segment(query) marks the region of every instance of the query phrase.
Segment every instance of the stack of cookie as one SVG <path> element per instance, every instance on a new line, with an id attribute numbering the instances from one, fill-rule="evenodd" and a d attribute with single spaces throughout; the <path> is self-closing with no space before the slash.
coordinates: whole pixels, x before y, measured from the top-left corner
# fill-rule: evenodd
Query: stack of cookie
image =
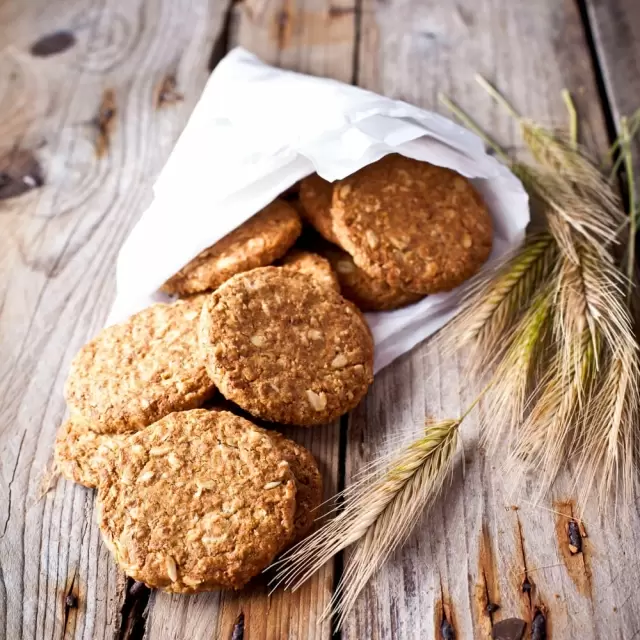
<path id="1" fill-rule="evenodd" d="M 301 183 L 298 209 L 328 242 L 314 244 L 315 253 L 294 247 L 303 227 L 295 205 L 279 198 L 192 261 L 162 287 L 182 300 L 145 309 L 123 323 L 107 328 L 81 349 L 73 361 L 64 391 L 71 417 L 59 430 L 55 451 L 56 466 L 65 477 L 98 490 L 98 522 L 104 539 L 125 573 L 153 587 L 185 593 L 221 588 L 240 588 L 310 528 L 322 494 L 322 480 L 316 461 L 308 451 L 275 431 L 258 426 L 253 420 L 309 427 L 331 422 L 357 405 L 373 380 L 373 340 L 361 309 L 392 309 L 432 292 L 449 289 L 471 275 L 487 257 L 491 244 L 491 227 L 485 207 L 469 183 L 452 172 L 392 155 L 332 186 L 314 175 Z M 218 393 L 227 404 L 221 409 Z"/>
<path id="2" fill-rule="evenodd" d="M 306 220 L 331 244 L 320 250 L 336 270 L 343 295 L 354 302 L 360 309 L 369 311 L 394 309 L 414 302 L 429 294 L 452 290 L 476 273 L 489 256 L 492 245 L 492 223 L 486 206 L 470 181 L 451 170 L 392 154 L 335 183 L 329 183 L 316 175 L 303 179 L 300 188 L 301 211 Z"/>

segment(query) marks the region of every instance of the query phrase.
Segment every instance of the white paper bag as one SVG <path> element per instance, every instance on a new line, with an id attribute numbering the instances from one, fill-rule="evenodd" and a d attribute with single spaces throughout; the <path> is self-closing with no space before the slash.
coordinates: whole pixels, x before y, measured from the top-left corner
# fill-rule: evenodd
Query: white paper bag
<path id="1" fill-rule="evenodd" d="M 392 152 L 452 169 L 471 179 L 489 207 L 494 222 L 495 234 L 492 261 L 521 243 L 529 219 L 528 198 L 519 180 L 504 166 L 485 153 L 483 144 L 478 137 L 440 115 L 336 81 L 303 75 L 270 67 L 239 47 L 224 57 L 210 77 L 200 100 L 155 185 L 154 199 L 120 250 L 117 267 L 117 296 L 108 322 L 116 322 L 155 301 L 168 300 L 157 289 L 191 259 L 245 221 L 298 180 L 315 171 L 329 182 L 340 179 Z M 417 303 L 399 310 L 366 314 L 376 342 L 376 372 L 443 326 L 455 313 L 464 285 L 454 291 L 430 296 Z"/>

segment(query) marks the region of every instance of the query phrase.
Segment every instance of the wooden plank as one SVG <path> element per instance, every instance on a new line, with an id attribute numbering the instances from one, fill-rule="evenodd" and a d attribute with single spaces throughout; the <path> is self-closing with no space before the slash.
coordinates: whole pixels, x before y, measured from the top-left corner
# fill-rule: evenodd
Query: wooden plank
<path id="1" fill-rule="evenodd" d="M 0 636 L 4 638 L 113 638 L 119 634 L 124 580 L 101 543 L 93 517 L 93 493 L 62 480 L 42 498 L 41 480 L 51 456 L 54 434 L 66 411 L 61 391 L 70 359 L 78 348 L 103 324 L 114 294 L 115 253 L 150 196 L 152 183 L 193 108 L 208 75 L 207 62 L 224 22 L 225 3 L 203 0 L 113 0 L 107 4 L 98 0 L 0 2 L 0 155 L 3 174 L 0 189 L 0 344 Z M 33 43 L 59 29 L 69 33 L 41 43 L 31 53 Z M 9 193 L 37 186 L 16 198 L 4 199 Z M 68 593 L 75 597 L 70 606 L 64 604 Z"/>
<path id="2" fill-rule="evenodd" d="M 631 638 L 640 632 L 640 597 L 634 578 L 640 557 L 637 547 L 640 519 L 636 505 L 628 505 L 631 520 L 625 523 L 600 518 L 594 507 L 587 509 L 584 554 L 570 556 L 566 528 L 574 504 L 568 473 L 559 479 L 550 498 L 536 508 L 529 502 L 536 486 L 532 477 L 524 495 L 512 497 L 501 479 L 500 460 L 489 459 L 478 446 L 478 420 L 472 415 L 463 428 L 466 467 L 456 469 L 452 484 L 401 551 L 395 554 L 367 587 L 344 628 L 343 638 L 439 638 L 443 609 L 459 638 L 488 638 L 493 622 L 516 615 L 530 622 L 536 606 L 546 608 L 549 638 Z M 559 92 L 566 87 L 573 92 L 583 124 L 583 132 L 597 149 L 605 150 L 608 143 L 592 67 L 577 6 L 572 2 L 509 0 L 464 0 L 458 3 L 363 0 L 358 79 L 363 86 L 429 108 L 438 109 L 437 94 L 442 90 L 464 107 L 506 147 L 518 151 L 521 145 L 514 124 L 475 83 L 472 75 L 477 71 L 495 83 L 521 112 L 544 122 L 563 122 L 566 116 Z M 364 404 L 352 415 L 348 437 L 347 484 L 355 472 L 385 449 L 385 439 L 394 432 L 422 422 L 426 416 L 456 417 L 479 391 L 464 373 L 464 353 L 452 361 L 433 343 L 421 345 L 379 374 Z M 502 607 L 491 616 L 485 611 L 488 599 Z M 531 598 L 522 590 L 525 574 L 533 586 Z"/>
<path id="3" fill-rule="evenodd" d="M 616 129 L 619 134 L 620 117 L 630 116 L 640 108 L 640 42 L 637 35 L 640 29 L 640 4 L 635 0 L 586 0 L 585 3 L 604 85 Z M 634 147 L 634 155 L 636 171 L 636 180 L 640 180 L 640 142 L 635 142 Z"/>
<path id="4" fill-rule="evenodd" d="M 158 592 L 152 595 L 147 631 L 148 639 L 165 638 L 190 640 L 203 637 L 230 638 L 239 616 L 243 616 L 245 640 L 282 638 L 306 640 L 329 638 L 332 632 L 329 621 L 320 622 L 321 616 L 332 595 L 334 567 L 330 562 L 301 589 L 295 593 L 275 592 L 272 596 L 268 595 L 267 577 L 253 581 L 250 586 L 235 594 L 230 592 L 205 594 L 187 599 Z M 327 76 L 349 82 L 352 76 L 355 35 L 354 4 L 348 0 L 338 3 L 327 0 L 306 0 L 302 2 L 248 0 L 235 6 L 229 45 L 241 44 L 271 64 L 307 73 Z M 312 451 L 322 467 L 326 499 L 335 494 L 338 484 L 340 428 L 337 424 L 311 429 L 288 429 L 285 433 Z"/>
<path id="5" fill-rule="evenodd" d="M 640 29 L 640 4 L 634 0 L 585 0 L 594 41 L 605 86 L 614 118 L 617 122 L 621 116 L 630 115 L 640 107 L 640 42 L 637 36 Z"/>

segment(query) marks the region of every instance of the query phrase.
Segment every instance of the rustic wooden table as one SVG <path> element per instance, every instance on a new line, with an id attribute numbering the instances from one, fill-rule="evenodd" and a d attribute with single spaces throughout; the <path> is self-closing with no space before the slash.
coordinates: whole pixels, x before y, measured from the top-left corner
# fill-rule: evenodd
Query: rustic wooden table
<path id="1" fill-rule="evenodd" d="M 581 116 L 583 136 L 601 151 L 607 148 L 620 117 L 640 105 L 640 3 L 636 0 L 307 0 L 107 0 L 0 0 L 0 638 L 133 638 L 197 640 L 241 637 L 236 621 L 242 613 L 245 639 L 330 638 L 333 629 L 319 617 L 349 556 L 338 558 L 295 594 L 278 592 L 268 599 L 263 583 L 239 593 L 212 593 L 188 598 L 131 589 L 100 541 L 93 515 L 94 493 L 61 480 L 42 498 L 40 482 L 50 460 L 55 431 L 66 413 L 61 390 L 71 356 L 103 324 L 113 296 L 116 252 L 150 197 L 151 186 L 195 104 L 212 66 L 237 42 L 275 64 L 356 84 L 436 110 L 439 90 L 449 94 L 512 151 L 521 147 L 514 124 L 473 82 L 475 71 L 493 80 L 522 112 L 545 122 L 563 121 L 565 113 L 560 93 L 565 86 L 573 93 Z M 501 478 L 500 465 L 474 446 L 478 423 L 465 424 L 466 473 L 456 472 L 452 487 L 403 548 L 368 585 L 342 632 L 342 638 L 441 638 L 443 616 L 452 624 L 457 638 L 488 638 L 494 622 L 514 615 L 530 621 L 537 607 L 546 612 L 548 638 L 629 639 L 640 637 L 640 511 L 631 504 L 629 522 L 616 522 L 588 509 L 583 553 L 570 555 L 566 530 L 575 508 L 567 472 L 546 503 L 534 508 L 525 496 L 513 505 Z M 339 424 L 296 434 L 323 462 L 329 496 L 375 453 L 387 433 L 428 416 L 454 416 L 475 394 L 458 361 L 445 360 L 435 345 L 423 344 L 382 372 L 362 405 Z M 487 602 L 501 605 L 489 614 Z"/>

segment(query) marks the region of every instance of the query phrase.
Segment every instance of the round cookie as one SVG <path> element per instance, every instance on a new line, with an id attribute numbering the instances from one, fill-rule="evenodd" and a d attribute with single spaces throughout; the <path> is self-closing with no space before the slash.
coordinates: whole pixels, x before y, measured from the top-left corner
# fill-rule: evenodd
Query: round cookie
<path id="1" fill-rule="evenodd" d="M 282 260 L 281 264 L 284 268 L 308 275 L 325 285 L 340 293 L 340 285 L 338 279 L 331 266 L 328 260 L 312 252 L 297 250 L 289 252 Z"/>
<path id="2" fill-rule="evenodd" d="M 152 587 L 178 593 L 192 593 L 219 588 L 240 588 L 267 566 L 292 537 L 296 504 L 296 483 L 288 464 L 268 435 L 248 421 L 225 411 L 200 410 L 174 413 L 128 438 L 127 446 L 120 449 L 116 461 L 104 472 L 98 493 L 97 519 L 103 538 L 126 574 Z"/>
<path id="3" fill-rule="evenodd" d="M 198 296 L 173 304 L 156 304 L 136 314 L 123 323 L 105 328 L 95 338 L 82 348 L 73 360 L 65 387 L 65 397 L 71 412 L 84 420 L 91 429 L 103 433 L 122 433 L 143 428 L 171 412 L 199 407 L 215 393 L 215 386 L 207 374 L 203 358 L 198 347 L 198 329 L 199 315 L 206 296 Z"/>
<path id="4" fill-rule="evenodd" d="M 392 287 L 384 280 L 372 277 L 355 264 L 351 256 L 337 247 L 323 247 L 321 251 L 328 260 L 337 275 L 342 295 L 364 311 L 379 311 L 396 309 L 416 302 L 424 296 Z"/>
<path id="5" fill-rule="evenodd" d="M 324 238 L 333 243 L 337 243 L 338 241 L 333 231 L 331 212 L 333 189 L 333 184 L 325 180 L 316 174 L 313 174 L 301 180 L 299 193 L 300 203 L 302 204 L 301 212 L 305 220 L 319 232 Z"/>
<path id="6" fill-rule="evenodd" d="M 297 489 L 296 498 L 297 504 L 294 519 L 294 530 L 292 536 L 291 544 L 300 541 L 310 529 L 317 514 L 317 509 L 322 502 L 323 488 L 322 478 L 315 458 L 306 448 L 277 432 L 270 430 L 266 432 L 280 452 L 284 460 L 288 462 L 295 479 Z"/>
<path id="7" fill-rule="evenodd" d="M 492 224 L 487 208 L 470 181 L 451 170 L 393 154 L 360 170 L 334 185 L 331 213 L 332 230 L 340 245 L 353 256 L 354 262 L 372 277 L 385 280 L 390 286 L 423 295 L 451 290 L 476 273 L 489 256 L 492 245 Z"/>
<path id="8" fill-rule="evenodd" d="M 210 296 L 202 311 L 200 329 L 200 345 L 206 357 L 207 370 L 223 395 L 253 415 L 269 421 L 307 426 L 330 422 L 354 407 L 364 395 L 373 378 L 373 343 L 369 329 L 358 310 L 336 292 L 304 275 L 273 267 L 266 267 L 235 276 Z"/>
<path id="9" fill-rule="evenodd" d="M 212 246 L 202 252 L 165 283 L 161 288 L 166 293 L 184 296 L 214 289 L 235 274 L 258 267 L 270 264 L 285 254 L 301 233 L 301 222 L 298 214 L 292 206 L 283 200 L 277 199 Z"/>
<path id="10" fill-rule="evenodd" d="M 108 463 L 116 450 L 125 440 L 125 436 L 99 434 L 89 428 L 87 424 L 72 416 L 58 429 L 54 450 L 54 459 L 57 470 L 67 479 L 90 488 L 98 487 L 100 472 Z"/>

